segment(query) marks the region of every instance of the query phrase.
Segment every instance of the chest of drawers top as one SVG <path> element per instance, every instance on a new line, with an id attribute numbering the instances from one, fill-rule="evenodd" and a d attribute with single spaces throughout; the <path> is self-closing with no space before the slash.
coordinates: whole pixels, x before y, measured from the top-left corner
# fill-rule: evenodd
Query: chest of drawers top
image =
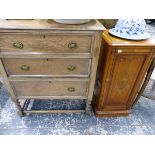
<path id="1" fill-rule="evenodd" d="M 101 23 L 96 20 L 92 20 L 89 22 L 85 24 L 76 25 L 62 24 L 57 23 L 51 19 L 47 20 L 48 19 L 40 19 L 35 20 L 0 20 L 0 32 L 6 29 L 10 30 L 9 29 L 13 30 L 13 29 L 17 31 L 22 29 L 23 30 L 45 30 L 43 29 L 50 30 L 65 30 L 71 31 L 69 30 L 82 31 L 86 31 L 99 30 L 103 31 L 105 29 L 102 25 Z"/>

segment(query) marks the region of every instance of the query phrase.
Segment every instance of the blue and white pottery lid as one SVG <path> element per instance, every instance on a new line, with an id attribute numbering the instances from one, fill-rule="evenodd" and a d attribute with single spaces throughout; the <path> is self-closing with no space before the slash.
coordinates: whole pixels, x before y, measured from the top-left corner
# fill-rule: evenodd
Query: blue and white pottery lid
<path id="1" fill-rule="evenodd" d="M 150 37 L 150 34 L 149 34 L 145 32 L 146 24 L 145 20 L 143 19 L 119 19 L 116 24 L 115 26 L 116 27 L 111 29 L 110 28 L 109 33 L 115 36 L 127 39 L 136 40 L 141 40 L 146 39 Z"/>

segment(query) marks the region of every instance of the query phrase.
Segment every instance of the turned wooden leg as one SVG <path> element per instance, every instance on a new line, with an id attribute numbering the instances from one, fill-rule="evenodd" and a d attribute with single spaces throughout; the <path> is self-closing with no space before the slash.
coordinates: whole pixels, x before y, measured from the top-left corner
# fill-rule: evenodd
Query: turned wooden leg
<path id="1" fill-rule="evenodd" d="M 17 111 L 17 115 L 21 116 L 20 117 L 24 116 L 24 114 L 21 108 L 21 106 L 17 105 L 16 104 Z"/>
<path id="2" fill-rule="evenodd" d="M 92 112 L 92 108 L 91 101 L 86 101 L 86 105 L 85 114 L 91 114 Z"/>
<path id="3" fill-rule="evenodd" d="M 12 99 L 13 102 L 15 103 L 17 111 L 17 114 L 22 117 L 23 115 L 24 117 L 24 114 L 22 108 L 20 104 L 20 101 L 16 99 Z"/>

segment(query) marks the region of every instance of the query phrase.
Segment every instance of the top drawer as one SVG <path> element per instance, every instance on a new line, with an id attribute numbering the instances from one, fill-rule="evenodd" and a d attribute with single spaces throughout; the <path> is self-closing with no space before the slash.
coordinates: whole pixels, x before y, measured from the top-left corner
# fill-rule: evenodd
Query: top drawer
<path id="1" fill-rule="evenodd" d="M 113 50 L 114 53 L 123 53 L 121 54 L 126 53 L 148 53 L 152 52 L 151 48 L 135 48 L 137 47 L 131 48 L 126 48 L 128 47 L 124 48 L 118 48 Z"/>
<path id="2" fill-rule="evenodd" d="M 38 33 L 34 34 L 26 33 L 1 33 L 0 36 L 0 51 L 5 52 L 22 52 L 20 51 L 27 52 L 47 52 L 68 53 L 75 53 L 73 52 L 80 53 L 87 53 L 91 51 L 91 49 L 92 35 L 90 34 L 53 34 L 44 34 Z"/>

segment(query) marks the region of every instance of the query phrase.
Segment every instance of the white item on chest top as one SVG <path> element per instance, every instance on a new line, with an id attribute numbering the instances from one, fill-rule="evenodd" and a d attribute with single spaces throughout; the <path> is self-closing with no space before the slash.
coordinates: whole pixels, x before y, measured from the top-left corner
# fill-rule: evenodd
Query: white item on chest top
<path id="1" fill-rule="evenodd" d="M 83 24 L 88 22 L 92 19 L 52 19 L 55 21 L 62 24 Z"/>

